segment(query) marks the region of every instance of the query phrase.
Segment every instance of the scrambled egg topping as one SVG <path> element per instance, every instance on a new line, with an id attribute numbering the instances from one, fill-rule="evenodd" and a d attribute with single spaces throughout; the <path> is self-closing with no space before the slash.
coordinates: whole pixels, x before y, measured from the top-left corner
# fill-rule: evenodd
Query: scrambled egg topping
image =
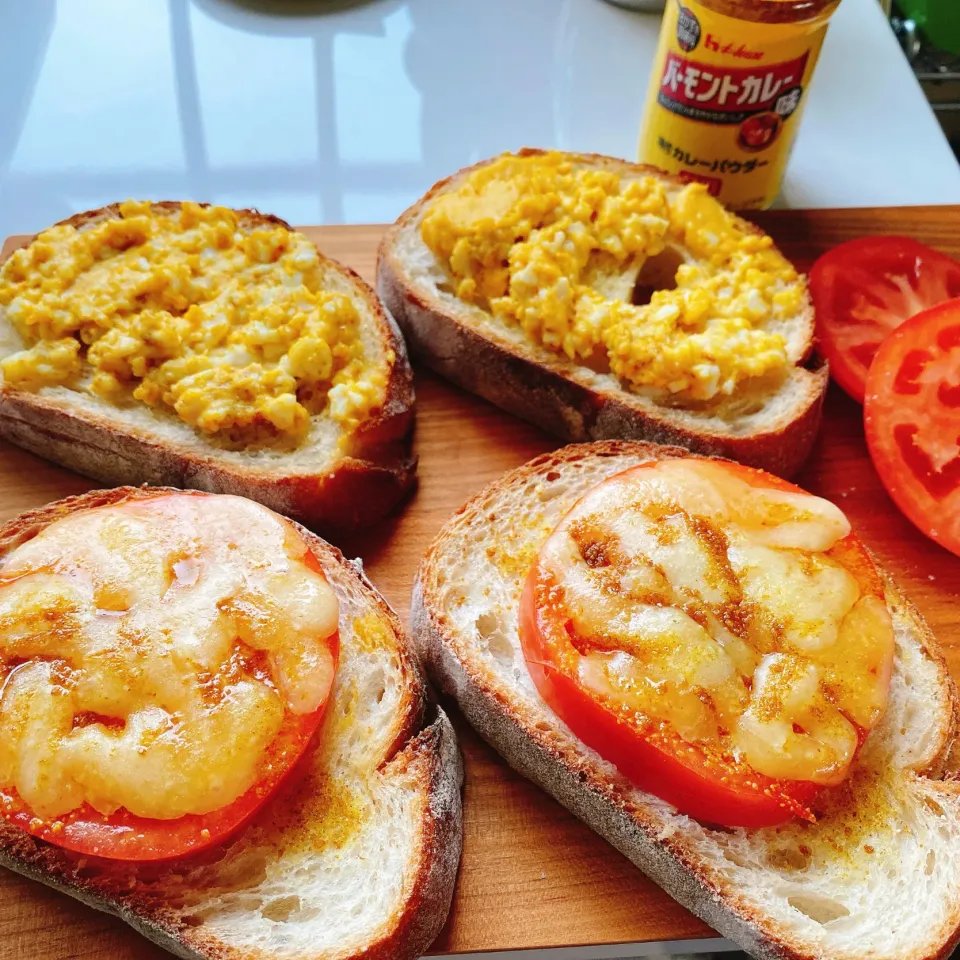
<path id="1" fill-rule="evenodd" d="M 35 390 L 48 385 L 79 386 L 113 402 L 141 401 L 153 408 L 171 407 L 185 422 L 209 435 L 240 442 L 275 438 L 302 439 L 313 414 L 324 413 L 350 429 L 383 403 L 387 370 L 364 358 L 357 309 L 347 295 L 322 288 L 324 270 L 316 248 L 305 237 L 277 223 L 244 230 L 233 210 L 188 203 L 173 211 L 156 210 L 149 202 L 122 203 L 119 216 L 83 229 L 61 224 L 41 233 L 33 243 L 13 254 L 0 270 L 0 304 L 28 347 L 0 363 L 6 381 L 19 389 Z"/>
<path id="2" fill-rule="evenodd" d="M 531 339 L 575 361 L 614 373 L 628 388 L 641 392 L 675 394 L 679 400 L 708 400 L 731 393 L 746 379 L 785 373 L 789 363 L 783 336 L 767 329 L 768 323 L 796 315 L 804 299 L 804 282 L 766 236 L 754 233 L 696 184 L 670 190 L 655 176 L 625 181 L 612 171 L 581 167 L 561 153 L 522 157 L 507 155 L 471 174 L 457 190 L 439 196 L 429 205 L 421 224 L 422 239 L 453 275 L 456 295 L 521 328 Z M 637 305 L 610 292 L 610 279 L 637 269 L 670 247 L 685 250 L 690 258 L 676 270 L 676 289 L 656 289 L 648 304 Z"/>

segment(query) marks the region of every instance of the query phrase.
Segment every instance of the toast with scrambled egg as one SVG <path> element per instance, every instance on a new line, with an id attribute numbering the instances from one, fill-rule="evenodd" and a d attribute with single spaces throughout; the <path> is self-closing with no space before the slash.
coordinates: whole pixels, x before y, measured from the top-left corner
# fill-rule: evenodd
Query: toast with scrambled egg
<path id="1" fill-rule="evenodd" d="M 679 444 L 702 453 L 725 456 L 787 476 L 795 472 L 810 451 L 818 429 L 828 374 L 812 360 L 813 313 L 804 280 L 757 227 L 727 212 L 700 184 L 686 184 L 655 169 L 604 156 L 524 150 L 482 162 L 438 183 L 388 230 L 379 249 L 377 292 L 404 332 L 413 354 L 462 387 L 568 441 L 619 438 Z"/>
<path id="2" fill-rule="evenodd" d="M 370 288 L 354 272 L 323 256 L 311 242 L 276 217 L 194 203 L 128 202 L 77 215 L 37 235 L 0 265 L 0 437 L 104 483 L 172 485 L 247 496 L 319 530 L 340 531 L 375 521 L 388 512 L 416 480 L 411 445 L 414 393 L 404 340 Z"/>
<path id="3" fill-rule="evenodd" d="M 607 441 L 571 446 L 540 457 L 505 475 L 471 500 L 446 524 L 424 557 L 414 590 L 411 618 L 412 637 L 438 686 L 455 698 L 467 719 L 507 760 L 593 828 L 677 900 L 755 957 L 772 960 L 903 960 L 947 957 L 960 936 L 960 786 L 950 770 L 949 756 L 957 733 L 959 699 L 931 630 L 892 580 L 885 578 L 885 598 L 893 623 L 896 650 L 886 712 L 867 740 L 851 777 L 824 801 L 815 824 L 795 820 L 765 828 L 712 828 L 681 814 L 672 805 L 637 788 L 571 732 L 542 698 L 527 668 L 518 633 L 518 609 L 526 575 L 545 540 L 575 502 L 598 482 L 647 461 L 689 456 L 685 450 L 635 442 Z"/>
<path id="4" fill-rule="evenodd" d="M 295 957 L 305 960 L 417 958 L 442 929 L 451 901 L 461 849 L 461 759 L 450 720 L 429 700 L 420 669 L 397 618 L 365 576 L 359 562 L 345 560 L 338 550 L 300 527 L 339 603 L 339 665 L 324 722 L 291 776 L 253 819 L 225 842 L 188 858 L 140 863 L 78 855 L 38 839 L 0 818 L 0 864 L 124 920 L 148 938 L 187 960 L 274 960 Z M 156 488 L 117 488 L 64 499 L 0 525 L 0 561 L 59 520 L 91 508 L 110 507 L 179 492 Z"/>

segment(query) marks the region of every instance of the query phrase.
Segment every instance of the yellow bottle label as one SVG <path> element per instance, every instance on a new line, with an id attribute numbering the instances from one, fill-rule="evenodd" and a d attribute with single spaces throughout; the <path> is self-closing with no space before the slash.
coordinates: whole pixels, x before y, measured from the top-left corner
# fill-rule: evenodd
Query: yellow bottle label
<path id="1" fill-rule="evenodd" d="M 771 204 L 779 190 L 830 15 L 800 23 L 755 22 L 722 15 L 693 0 L 668 0 L 662 27 L 640 136 L 639 155 L 641 162 L 652 164 L 686 179 L 705 183 L 712 194 L 733 209 L 765 208 Z"/>

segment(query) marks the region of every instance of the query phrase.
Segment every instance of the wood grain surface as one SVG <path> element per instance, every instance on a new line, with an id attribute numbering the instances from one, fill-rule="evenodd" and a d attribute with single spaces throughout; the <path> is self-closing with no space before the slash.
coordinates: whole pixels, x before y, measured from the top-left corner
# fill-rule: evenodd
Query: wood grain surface
<path id="1" fill-rule="evenodd" d="M 672 901 L 621 856 L 549 798 L 513 772 L 455 716 L 466 761 L 465 846 L 451 919 L 432 949 L 440 953 L 710 937 L 712 931 Z M 363 557 L 371 579 L 405 619 L 416 565 L 432 537 L 453 510 L 501 473 L 558 444 L 554 439 L 418 369 L 417 449 L 420 457 L 419 489 L 387 521 L 363 536 L 341 544 L 347 554 Z M 846 510 L 860 536 L 901 583 L 930 622 L 956 675 L 960 678 L 960 627 L 955 599 L 960 589 L 960 560 L 923 538 L 900 514 L 880 486 L 864 447 L 860 407 L 832 388 L 821 438 L 798 482 Z M 154 960 L 164 955 L 116 920 L 100 915 L 74 901 L 14 875 L 0 872 L 0 959 L 5 960 Z M 801 268 L 835 242 L 868 233 L 904 232 L 960 257 L 960 207 L 768 213 L 757 217 Z M 0 445 L 0 520 L 56 498 L 90 489 L 90 482 L 10 446 Z M 379 226 L 304 228 L 323 250 L 372 280 Z"/>

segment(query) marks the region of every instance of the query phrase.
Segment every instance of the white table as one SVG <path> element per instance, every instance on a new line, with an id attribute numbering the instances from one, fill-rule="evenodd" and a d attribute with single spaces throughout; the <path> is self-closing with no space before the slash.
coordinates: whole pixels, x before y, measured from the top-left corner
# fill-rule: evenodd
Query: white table
<path id="1" fill-rule="evenodd" d="M 74 212 L 125 197 L 190 198 L 262 208 L 295 223 L 390 221 L 431 183 L 466 163 L 524 144 L 633 155 L 659 18 L 627 12 L 595 0 L 383 0 L 361 3 L 297 0 L 10 0 L 0 6 L 0 233 L 34 231 Z M 874 0 L 844 0 L 829 33 L 782 198 L 791 206 L 850 206 L 960 202 L 960 171 Z"/>
<path id="2" fill-rule="evenodd" d="M 390 221 L 433 182 L 467 163 L 522 145 L 561 147 L 632 156 L 660 18 L 623 11 L 594 0 L 380 0 L 358 3 L 287 0 L 8 0 L 0 5 L 0 233 L 33 232 L 75 212 L 127 197 L 187 198 L 260 208 L 298 224 Z M 875 0 L 844 0 L 829 33 L 781 200 L 789 205 L 814 207 L 960 203 L 960 170 Z M 730 950 L 726 940 L 598 948 L 592 957 L 661 956 L 670 951 Z M 529 960 L 583 960 L 582 949 L 522 953 Z"/>

